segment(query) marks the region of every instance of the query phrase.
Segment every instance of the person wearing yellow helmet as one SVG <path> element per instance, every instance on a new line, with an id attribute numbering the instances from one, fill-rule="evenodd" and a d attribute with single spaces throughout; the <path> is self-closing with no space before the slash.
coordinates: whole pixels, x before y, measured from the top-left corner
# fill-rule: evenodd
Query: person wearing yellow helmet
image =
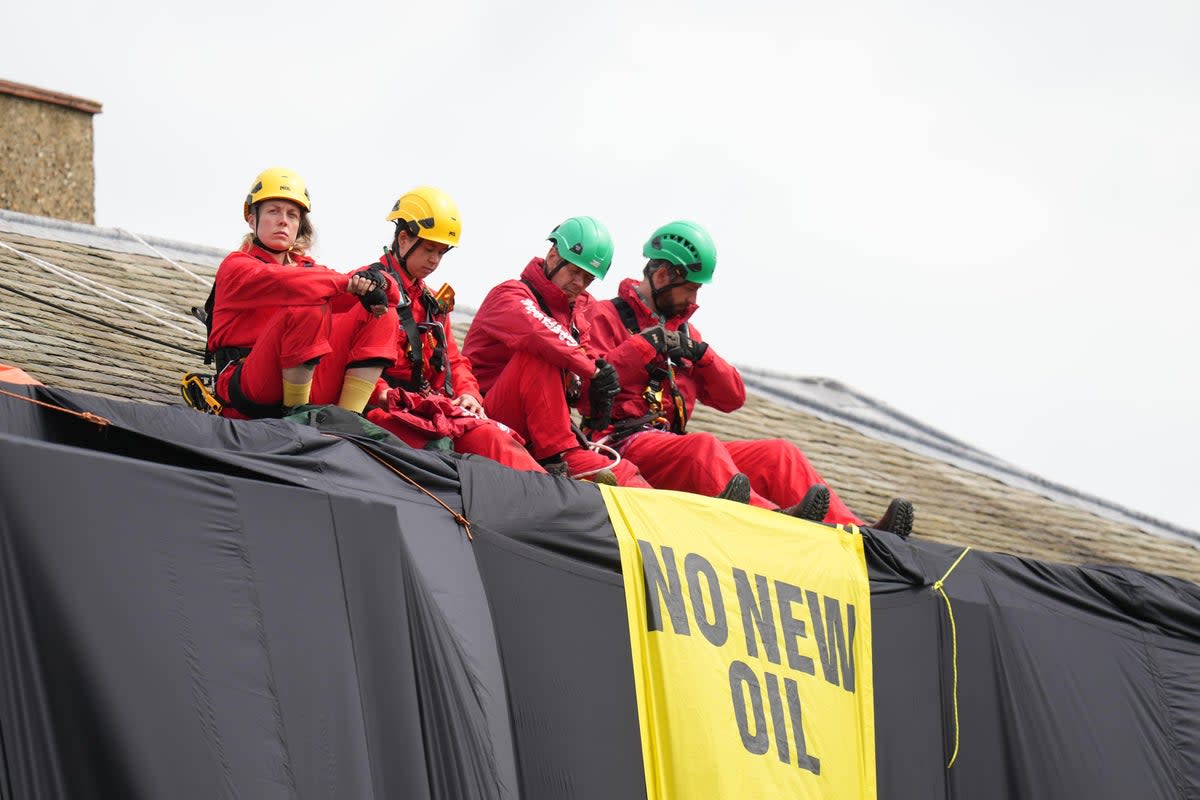
<path id="1" fill-rule="evenodd" d="M 305 253 L 312 240 L 311 199 L 303 179 L 292 170 L 271 167 L 256 178 L 244 200 L 242 214 L 250 230 L 239 249 L 229 254 L 219 266 L 206 308 L 209 326 L 208 351 L 215 359 L 218 374 L 214 389 L 227 417 L 243 418 L 278 417 L 290 408 L 310 403 L 334 403 L 361 413 L 382 368 L 396 360 L 394 295 L 387 297 L 387 282 L 374 274 L 348 275 L 317 264 Z M 313 380 L 317 364 L 335 352 L 332 339 L 342 342 L 334 358 L 340 368 L 324 370 L 330 377 L 322 382 Z"/>
<path id="2" fill-rule="evenodd" d="M 723 441 L 708 433 L 686 432 L 688 420 L 697 400 L 726 413 L 742 407 L 746 391 L 738 370 L 718 355 L 691 322 L 699 289 L 712 281 L 717 262 L 715 246 L 706 229 L 694 222 L 678 219 L 656 229 L 642 248 L 646 261 L 641 279 L 625 279 L 617 297 L 591 305 L 590 342 L 596 354 L 609 360 L 617 370 L 623 388 L 614 401 L 612 427 L 593 434 L 636 462 L 647 480 L 656 487 L 730 497 L 806 519 L 834 524 L 866 524 L 832 491 L 798 446 L 784 439 Z M 897 498 L 874 526 L 906 536 L 912 528 L 912 503 Z"/>
<path id="3" fill-rule="evenodd" d="M 628 486 L 649 487 L 631 460 L 617 460 L 593 449 L 572 422 L 569 406 L 582 400 L 591 417 L 606 416 L 605 408 L 618 388 L 614 369 L 602 360 L 597 361 L 586 351 L 587 332 L 577 324 L 593 300 L 587 289 L 595 279 L 602 279 L 611 265 L 614 245 L 606 226 L 591 216 L 570 217 L 552 230 L 547 239 L 552 243 L 545 257 L 531 259 L 518 279 L 506 281 L 493 288 L 480 306 L 463 345 L 485 392 L 485 406 L 491 416 L 516 429 L 536 458 L 552 472 Z"/>
<path id="4" fill-rule="evenodd" d="M 379 261 L 367 268 L 385 276 L 398 288 L 397 321 L 393 334 L 398 354 L 396 362 L 385 370 L 376 385 L 368 419 L 415 447 L 435 446 L 448 440 L 455 451 L 482 455 L 519 470 L 542 471 L 512 430 L 487 418 L 481 403 L 481 393 L 469 362 L 461 353 L 451 328 L 453 290 L 445 284 L 436 293 L 424 283 L 439 266 L 444 256 L 460 242 L 461 224 L 457 205 L 444 190 L 422 185 L 400 196 L 386 218 L 394 224 L 391 241 Z"/>

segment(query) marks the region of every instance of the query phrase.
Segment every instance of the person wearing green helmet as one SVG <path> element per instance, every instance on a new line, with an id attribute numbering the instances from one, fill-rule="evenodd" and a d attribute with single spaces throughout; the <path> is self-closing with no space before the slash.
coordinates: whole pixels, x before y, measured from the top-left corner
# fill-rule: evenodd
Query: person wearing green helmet
<path id="1" fill-rule="evenodd" d="M 589 344 L 595 354 L 614 365 L 622 388 L 614 402 L 610 428 L 593 430 L 592 436 L 634 461 L 652 486 L 737 499 L 802 518 L 834 524 L 867 525 L 833 492 L 797 445 L 782 439 L 723 441 L 708 433 L 686 432 L 687 423 L 697 401 L 724 412 L 733 412 L 745 403 L 745 389 L 739 371 L 716 353 L 691 322 L 700 288 L 713 281 L 717 260 L 716 248 L 708 232 L 696 222 L 677 220 L 657 228 L 646 242 L 642 254 L 648 258 L 641 278 L 622 281 L 617 298 L 590 304 Z M 913 512 L 908 500 L 895 499 L 874 527 L 905 535 L 911 531 Z"/>
<path id="2" fill-rule="evenodd" d="M 607 227 L 591 216 L 570 217 L 552 230 L 548 237 L 551 244 L 545 258 L 532 258 L 519 277 L 492 288 L 479 309 L 464 341 L 464 353 L 471 363 L 483 394 L 486 414 L 514 429 L 525 441 L 532 455 L 551 472 L 629 486 L 649 487 L 632 463 L 605 456 L 592 447 L 570 418 L 570 405 L 585 397 L 593 416 L 604 418 L 618 387 L 612 366 L 591 357 L 586 350 L 586 332 L 578 325 L 593 299 L 587 290 L 594 280 L 604 278 L 612 262 L 613 246 Z"/>

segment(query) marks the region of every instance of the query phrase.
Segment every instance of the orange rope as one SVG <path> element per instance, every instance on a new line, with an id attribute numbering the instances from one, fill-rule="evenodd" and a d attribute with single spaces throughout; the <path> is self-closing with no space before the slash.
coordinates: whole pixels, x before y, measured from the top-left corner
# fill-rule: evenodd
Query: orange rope
<path id="1" fill-rule="evenodd" d="M 474 541 L 470 521 L 463 515 L 455 511 L 439 498 L 430 492 L 409 476 L 404 473 L 373 451 L 357 442 L 347 439 L 373 458 L 385 466 L 408 483 L 429 497 L 445 509 L 465 531 L 469 541 Z M 101 427 L 111 424 L 107 419 L 89 412 L 80 412 L 58 406 L 4 390 L 0 389 L 0 394 L 24 401 L 52 410 L 60 411 L 80 418 L 93 423 Z"/>
<path id="2" fill-rule="evenodd" d="M 85 411 L 81 412 L 73 410 L 0 389 L 0 394 L 24 401 L 52 410 L 60 411 L 80 418 L 86 421 L 91 422 L 101 427 L 111 424 L 109 420 L 93 413 Z"/>
<path id="3" fill-rule="evenodd" d="M 409 476 L 404 473 L 372 450 L 355 441 L 347 439 L 373 458 L 385 466 L 408 483 L 429 497 L 444 508 L 464 530 L 469 541 L 474 541 L 470 521 L 461 514 L 455 511 L 439 498 L 430 492 Z"/>
<path id="4" fill-rule="evenodd" d="M 463 515 L 455 511 L 439 498 L 430 492 L 409 476 L 402 472 L 393 465 L 373 451 L 352 440 L 348 440 L 414 487 L 429 497 L 445 509 L 465 531 L 469 541 L 474 541 L 470 521 Z M 107 419 L 89 412 L 80 412 L 65 408 L 0 389 L 0 394 L 31 403 L 51 410 L 55 410 L 73 415 L 102 427 L 111 424 Z"/>

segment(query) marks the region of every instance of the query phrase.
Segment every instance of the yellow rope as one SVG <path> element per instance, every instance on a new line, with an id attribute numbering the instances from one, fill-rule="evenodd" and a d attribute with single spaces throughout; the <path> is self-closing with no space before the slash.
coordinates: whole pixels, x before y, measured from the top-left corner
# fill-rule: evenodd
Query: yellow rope
<path id="1" fill-rule="evenodd" d="M 958 683 L 957 652 L 957 639 L 956 626 L 952 609 L 951 603 L 943 588 L 945 581 L 972 548 L 967 546 L 942 577 L 933 584 L 932 588 L 941 594 L 946 604 L 951 626 L 952 646 L 953 685 L 952 692 L 953 700 L 955 740 L 953 753 L 947 765 L 947 769 L 951 768 L 957 757 L 959 746 L 959 734 L 960 730 L 957 693 Z"/>

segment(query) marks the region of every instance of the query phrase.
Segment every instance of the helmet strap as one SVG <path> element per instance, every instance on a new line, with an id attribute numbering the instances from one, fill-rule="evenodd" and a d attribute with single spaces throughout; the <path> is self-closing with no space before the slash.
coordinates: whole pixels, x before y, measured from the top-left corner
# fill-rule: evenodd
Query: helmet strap
<path id="1" fill-rule="evenodd" d="M 658 304 L 658 299 L 662 294 L 687 283 L 687 280 L 675 280 L 675 273 L 678 268 L 673 265 L 668 264 L 664 266 L 653 267 L 648 263 L 644 270 L 644 273 L 648 280 L 651 290 L 651 302 L 655 311 L 662 316 L 663 312 Z M 672 280 L 660 287 L 654 287 L 653 274 L 661 269 L 666 269 Z"/>
<path id="2" fill-rule="evenodd" d="M 289 250 L 277 249 L 270 246 L 260 240 L 256 234 L 253 239 L 253 244 L 257 247 L 273 254 L 277 255 L 289 252 Z"/>
<path id="3" fill-rule="evenodd" d="M 392 245 L 391 251 L 401 268 L 410 280 L 415 280 L 411 274 L 407 266 L 407 259 L 414 251 L 420 242 L 420 237 L 413 234 L 408 222 L 404 220 L 396 220 L 396 227 Z M 399 249 L 399 235 L 402 229 L 402 225 L 404 231 L 413 237 L 414 241 L 404 254 L 400 254 Z"/>
<path id="4" fill-rule="evenodd" d="M 557 250 L 556 248 L 555 253 L 559 259 L 559 261 L 553 269 L 549 269 L 545 263 L 543 265 L 543 272 L 548 280 L 552 280 L 554 276 L 566 266 L 567 262 L 562 256 L 557 254 Z"/>
<path id="5" fill-rule="evenodd" d="M 253 236 L 253 243 L 254 245 L 275 255 L 283 254 L 289 251 L 288 249 L 276 249 L 264 243 L 259 237 L 257 231 L 260 219 L 260 211 L 259 204 L 255 203 L 253 209 L 255 222 Z"/>

